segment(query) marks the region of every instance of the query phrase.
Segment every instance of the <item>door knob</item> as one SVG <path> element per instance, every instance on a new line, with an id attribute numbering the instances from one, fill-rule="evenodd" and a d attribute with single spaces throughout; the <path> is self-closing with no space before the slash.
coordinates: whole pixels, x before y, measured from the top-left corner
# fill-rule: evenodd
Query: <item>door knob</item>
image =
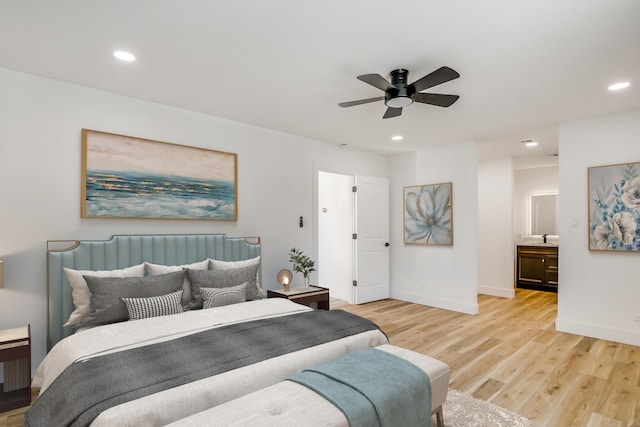
<path id="1" fill-rule="evenodd" d="M 390 245 L 390 243 L 386 242 L 385 245 L 385 247 L 389 247 Z"/>

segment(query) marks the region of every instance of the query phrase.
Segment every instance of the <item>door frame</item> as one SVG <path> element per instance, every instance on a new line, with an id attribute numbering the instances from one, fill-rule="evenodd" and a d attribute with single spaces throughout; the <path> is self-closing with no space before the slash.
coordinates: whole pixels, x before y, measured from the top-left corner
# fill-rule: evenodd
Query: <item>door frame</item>
<path id="1" fill-rule="evenodd" d="M 320 195 L 319 173 L 323 172 L 342 175 L 351 177 L 352 181 L 355 185 L 356 176 L 373 176 L 366 174 L 360 174 L 348 172 L 330 167 L 320 167 L 314 162 L 313 169 L 313 179 L 314 195 L 312 203 L 313 220 L 315 225 L 313 231 L 313 238 L 314 242 L 313 246 L 314 256 L 318 263 L 317 265 L 319 270 L 322 268 L 321 262 L 323 261 L 319 258 L 320 250 L 319 223 L 320 209 L 319 203 Z M 356 276 L 355 263 L 355 245 L 352 245 L 352 277 Z M 353 214 L 351 220 L 351 231 L 355 230 L 355 198 L 352 199 L 353 207 Z M 355 292 L 351 283 L 351 291 L 347 293 L 350 295 L 349 304 L 355 304 Z M 388 181 L 389 177 L 379 177 Z M 390 208 L 388 200 L 387 202 L 387 209 Z M 321 287 L 323 283 L 318 283 Z M 391 258 L 389 255 L 389 263 Z"/>

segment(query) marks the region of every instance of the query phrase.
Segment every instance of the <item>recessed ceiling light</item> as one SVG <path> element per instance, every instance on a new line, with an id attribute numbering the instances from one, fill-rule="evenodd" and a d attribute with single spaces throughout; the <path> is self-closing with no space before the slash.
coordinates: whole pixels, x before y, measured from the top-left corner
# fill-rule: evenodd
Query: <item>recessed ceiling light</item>
<path id="1" fill-rule="evenodd" d="M 538 145 L 538 142 L 534 140 L 529 139 L 527 140 L 522 140 L 521 143 L 525 144 L 526 147 L 533 147 Z"/>
<path id="2" fill-rule="evenodd" d="M 113 54 L 116 58 L 123 61 L 130 62 L 135 61 L 136 58 L 132 53 L 124 51 L 114 51 Z"/>
<path id="3" fill-rule="evenodd" d="M 613 91 L 624 89 L 630 86 L 630 82 L 624 81 L 626 82 L 621 82 L 613 84 L 608 87 L 608 90 Z"/>
<path id="4" fill-rule="evenodd" d="M 394 141 L 399 141 L 403 140 L 403 136 L 399 135 L 395 135 L 394 137 L 393 135 L 391 139 Z"/>

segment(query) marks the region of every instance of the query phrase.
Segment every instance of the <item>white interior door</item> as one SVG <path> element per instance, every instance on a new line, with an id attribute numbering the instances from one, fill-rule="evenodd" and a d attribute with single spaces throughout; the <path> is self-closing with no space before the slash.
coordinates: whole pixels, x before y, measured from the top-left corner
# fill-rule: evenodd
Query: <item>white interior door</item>
<path id="1" fill-rule="evenodd" d="M 357 237 L 354 241 L 354 270 L 355 274 L 354 301 L 358 304 L 388 298 L 389 294 L 389 202 L 388 180 L 374 177 L 356 176 L 355 181 L 357 190 L 355 194 L 355 224 L 354 229 Z"/>

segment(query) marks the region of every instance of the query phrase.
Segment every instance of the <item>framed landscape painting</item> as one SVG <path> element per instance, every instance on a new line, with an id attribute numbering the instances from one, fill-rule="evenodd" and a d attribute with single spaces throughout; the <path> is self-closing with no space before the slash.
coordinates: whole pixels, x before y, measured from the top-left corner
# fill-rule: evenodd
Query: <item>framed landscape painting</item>
<path id="1" fill-rule="evenodd" d="M 590 167 L 588 171 L 589 220 L 589 249 L 595 251 L 640 252 L 640 162 L 604 166 Z"/>
<path id="2" fill-rule="evenodd" d="M 237 154 L 83 129 L 82 134 L 82 161 L 81 216 L 85 218 L 137 218 L 172 219 L 237 220 Z"/>
<path id="3" fill-rule="evenodd" d="M 404 244 L 429 245 L 453 245 L 453 219 L 452 196 L 452 182 L 417 186 L 404 187 Z"/>

